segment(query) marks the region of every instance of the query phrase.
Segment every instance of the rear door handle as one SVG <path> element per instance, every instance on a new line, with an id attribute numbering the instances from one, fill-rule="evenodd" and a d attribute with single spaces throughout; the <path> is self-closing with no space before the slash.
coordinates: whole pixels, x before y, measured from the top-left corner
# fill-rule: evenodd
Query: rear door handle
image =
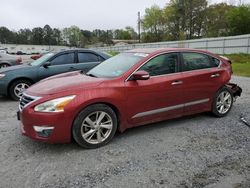
<path id="1" fill-rule="evenodd" d="M 179 85 L 183 84 L 183 81 L 175 81 L 170 84 L 172 85 Z"/>
<path id="2" fill-rule="evenodd" d="M 218 73 L 214 74 L 213 75 L 212 73 L 211 78 L 215 78 L 220 76 L 220 74 Z"/>

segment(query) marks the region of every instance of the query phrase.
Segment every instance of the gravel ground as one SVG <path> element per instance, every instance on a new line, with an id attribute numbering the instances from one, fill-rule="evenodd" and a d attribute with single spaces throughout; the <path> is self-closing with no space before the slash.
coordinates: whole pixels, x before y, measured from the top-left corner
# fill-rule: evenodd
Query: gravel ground
<path id="1" fill-rule="evenodd" d="M 34 141 L 20 134 L 19 125 L 15 114 L 18 104 L 5 98 L 0 98 L 0 187 L 6 188 L 7 187 L 85 187 L 177 187 L 181 188 L 192 187 L 200 187 L 215 188 L 213 187 L 238 188 L 242 187 L 248 188 L 250 185 L 250 128 L 239 121 L 240 114 L 243 114 L 250 121 L 250 78 L 234 77 L 233 81 L 239 84 L 243 89 L 243 93 L 242 97 L 238 99 L 229 115 L 224 118 L 215 118 L 206 113 L 202 114 L 140 127 L 131 129 L 126 131 L 122 134 L 117 133 L 111 143 L 104 147 L 93 150 L 86 150 L 79 147 L 74 143 L 59 145 L 53 145 Z"/>

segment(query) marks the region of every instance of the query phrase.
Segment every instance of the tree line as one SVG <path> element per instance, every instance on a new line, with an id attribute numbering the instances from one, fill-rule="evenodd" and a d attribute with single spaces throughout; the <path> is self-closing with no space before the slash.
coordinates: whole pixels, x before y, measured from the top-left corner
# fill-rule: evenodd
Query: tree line
<path id="1" fill-rule="evenodd" d="M 145 15 L 141 22 L 144 30 L 142 34 L 143 41 L 149 42 L 162 41 L 192 39 L 206 37 L 213 37 L 228 36 L 246 34 L 250 34 L 250 5 L 243 5 L 237 6 L 229 5 L 225 3 L 214 4 L 208 5 L 207 0 L 170 0 L 170 3 L 165 6 L 166 7 L 160 8 L 159 6 L 155 5 L 145 10 Z"/>
<path id="2" fill-rule="evenodd" d="M 22 44 L 45 45 L 60 45 L 80 47 L 85 47 L 89 45 L 113 45 L 113 39 L 133 40 L 137 40 L 137 34 L 133 28 L 128 26 L 124 29 L 108 30 L 103 30 L 97 29 L 93 31 L 83 30 L 76 26 L 72 26 L 61 30 L 57 28 L 51 28 L 48 24 L 43 27 L 36 27 L 31 30 L 27 28 L 16 31 L 12 31 L 5 27 L 0 27 L 0 43 L 7 44 Z"/>
<path id="3" fill-rule="evenodd" d="M 143 42 L 152 42 L 167 41 L 191 39 L 206 37 L 217 37 L 222 36 L 246 34 L 250 33 L 250 5 L 235 6 L 224 3 L 208 5 L 207 0 L 172 0 L 162 8 L 156 5 L 146 9 L 143 18 L 139 21 L 142 27 L 141 40 Z M 12 31 L 5 27 L 0 27 L 0 43 L 15 44 L 53 45 L 62 45 L 80 47 L 84 47 L 92 45 L 96 45 L 100 46 L 105 45 L 112 45 L 114 39 L 121 40 L 137 40 L 139 35 L 134 28 L 129 26 L 123 29 L 107 30 L 96 29 L 95 31 L 83 30 L 76 26 L 72 26 L 64 29 L 52 28 L 48 25 L 43 26 L 45 27 L 36 27 L 32 29 L 27 28 L 16 31 Z"/>

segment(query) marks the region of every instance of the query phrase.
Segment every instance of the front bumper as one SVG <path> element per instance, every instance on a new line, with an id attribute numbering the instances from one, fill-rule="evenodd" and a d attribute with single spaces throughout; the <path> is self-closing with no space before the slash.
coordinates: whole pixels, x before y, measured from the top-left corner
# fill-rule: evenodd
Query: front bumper
<path id="1" fill-rule="evenodd" d="M 30 108 L 28 108 L 19 113 L 21 130 L 22 134 L 36 140 L 52 143 L 67 143 L 71 141 L 71 128 L 72 122 L 71 122 L 69 117 L 64 112 L 58 113 L 40 113 L 34 112 L 34 110 Z"/>

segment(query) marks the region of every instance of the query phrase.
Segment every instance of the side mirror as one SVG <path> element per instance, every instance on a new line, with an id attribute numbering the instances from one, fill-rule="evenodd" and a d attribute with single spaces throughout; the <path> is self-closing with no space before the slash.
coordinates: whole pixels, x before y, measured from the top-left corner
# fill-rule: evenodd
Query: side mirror
<path id="1" fill-rule="evenodd" d="M 150 77 L 149 73 L 145 71 L 141 70 L 142 71 L 138 71 L 134 73 L 131 79 L 132 80 L 148 80 Z"/>
<path id="2" fill-rule="evenodd" d="M 48 68 L 51 64 L 51 62 L 45 62 L 43 65 L 44 68 Z"/>

